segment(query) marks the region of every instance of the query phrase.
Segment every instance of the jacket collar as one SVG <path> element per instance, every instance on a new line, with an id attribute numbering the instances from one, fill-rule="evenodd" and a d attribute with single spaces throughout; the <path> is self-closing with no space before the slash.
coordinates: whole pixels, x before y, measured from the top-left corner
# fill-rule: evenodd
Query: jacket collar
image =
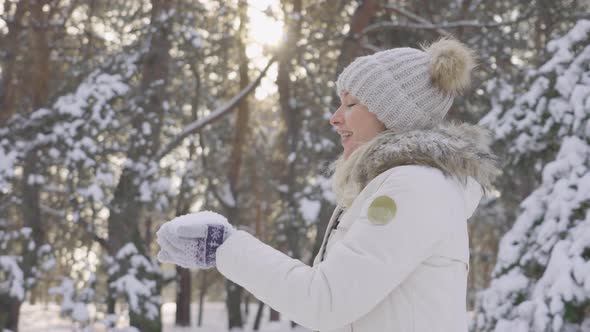
<path id="1" fill-rule="evenodd" d="M 490 148 L 491 140 L 489 131 L 480 126 L 463 123 L 459 124 L 444 122 L 431 129 L 412 130 L 401 132 L 384 131 L 364 146 L 352 168 L 349 180 L 355 181 L 357 186 L 362 188 L 376 176 L 393 167 L 405 165 L 421 165 L 434 167 L 442 171 L 445 175 L 453 177 L 459 180 L 463 183 L 467 183 L 469 176 L 477 181 L 487 193 L 491 189 L 493 180 L 500 172 L 497 165 L 497 160 Z"/>

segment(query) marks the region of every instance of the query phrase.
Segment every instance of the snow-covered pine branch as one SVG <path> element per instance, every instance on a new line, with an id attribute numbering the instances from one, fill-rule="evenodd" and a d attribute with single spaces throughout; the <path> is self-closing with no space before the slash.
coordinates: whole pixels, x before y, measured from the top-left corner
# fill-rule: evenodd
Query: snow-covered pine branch
<path id="1" fill-rule="evenodd" d="M 478 331 L 528 331 L 535 332 L 590 331 L 590 219 L 590 20 L 581 20 L 565 35 L 548 43 L 547 50 L 551 55 L 550 59 L 537 69 L 531 71 L 528 80 L 513 89 L 496 83 L 493 88 L 504 87 L 498 93 L 500 101 L 494 103 L 494 109 L 482 122 L 496 132 L 496 138 L 511 147 L 509 153 L 519 155 L 506 167 L 515 167 L 521 158 L 530 159 L 542 171 L 530 170 L 542 175 L 537 188 L 521 203 L 520 212 L 513 226 L 500 242 L 498 257 L 490 287 L 479 294 L 479 308 L 472 326 Z M 510 106 L 511 93 L 521 94 Z"/>

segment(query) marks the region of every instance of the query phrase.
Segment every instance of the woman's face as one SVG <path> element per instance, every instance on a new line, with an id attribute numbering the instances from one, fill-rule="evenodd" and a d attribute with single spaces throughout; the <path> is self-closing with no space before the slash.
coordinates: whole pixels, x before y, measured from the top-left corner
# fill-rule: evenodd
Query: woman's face
<path id="1" fill-rule="evenodd" d="M 336 128 L 341 137 L 341 141 L 344 149 L 344 157 L 347 158 L 354 150 L 374 137 L 381 131 L 385 130 L 385 126 L 382 122 L 378 120 L 375 114 L 369 111 L 367 107 L 359 102 L 360 101 L 347 92 L 343 92 L 340 96 L 341 105 L 332 115 L 330 119 L 330 124 Z"/>

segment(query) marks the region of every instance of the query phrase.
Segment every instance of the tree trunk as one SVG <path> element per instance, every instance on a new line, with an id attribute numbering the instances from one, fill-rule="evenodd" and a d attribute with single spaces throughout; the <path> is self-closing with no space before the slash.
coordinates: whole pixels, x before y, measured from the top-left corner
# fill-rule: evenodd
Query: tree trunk
<path id="1" fill-rule="evenodd" d="M 39 269 L 38 264 L 37 248 L 45 243 L 45 230 L 41 221 L 40 188 L 39 184 L 30 180 L 40 173 L 40 162 L 37 149 L 33 149 L 25 155 L 21 185 L 22 197 L 21 212 L 24 226 L 30 228 L 34 249 L 24 251 L 22 264 L 21 266 L 25 280 L 34 276 L 34 271 Z M 37 27 L 32 33 L 33 64 L 30 72 L 33 88 L 29 90 L 32 110 L 43 107 L 48 103 L 49 93 L 49 49 L 46 30 L 47 16 L 43 14 L 42 8 L 46 1 L 29 2 L 29 9 L 33 20 L 32 25 Z M 19 322 L 19 312 L 22 302 L 15 298 L 4 298 L 2 302 L 3 312 L 7 313 L 6 318 L 7 328 L 17 330 Z M 17 3 L 15 18 L 20 19 L 24 12 L 24 8 Z M 11 89 L 12 85 L 9 71 L 6 83 L 3 88 Z M 16 28 L 15 33 L 19 34 L 20 28 Z M 34 288 L 34 284 L 27 286 Z M 5 100 L 9 103 L 15 101 Z M 18 35 L 13 37 L 18 39 Z"/>
<path id="2" fill-rule="evenodd" d="M 191 277 L 191 271 L 176 265 L 176 269 L 178 277 L 177 282 L 176 305 L 176 317 L 175 324 L 178 326 L 191 326 L 191 321 L 190 310 L 192 296 Z M 190 204 L 188 194 L 190 191 L 187 182 L 189 172 L 188 170 L 182 178 L 176 208 L 176 216 L 180 216 L 189 213 L 190 209 Z M 189 160 L 193 160 L 194 150 L 194 145 L 192 142 L 189 146 Z"/>
<path id="3" fill-rule="evenodd" d="M 286 248 L 279 244 L 283 248 L 287 250 L 292 257 L 299 258 L 300 254 L 301 230 L 304 226 L 302 221 L 298 217 L 299 204 L 296 200 L 295 195 L 297 191 L 297 153 L 302 119 L 301 112 L 302 107 L 298 101 L 290 77 L 293 70 L 292 58 L 300 58 L 295 53 L 299 50 L 296 46 L 301 36 L 302 21 L 301 17 L 302 7 L 302 0 L 292 0 L 292 8 L 290 12 L 287 6 L 283 6 L 285 18 L 286 36 L 278 56 L 277 86 L 279 95 L 279 104 L 286 127 L 286 131 L 283 135 L 282 150 L 284 158 L 286 172 L 282 171 L 281 185 L 287 188 L 286 192 L 281 192 L 281 198 L 286 204 L 283 214 L 288 221 L 284 226 L 284 234 L 286 238 Z M 271 311 L 271 321 L 273 316 Z"/>
<path id="4" fill-rule="evenodd" d="M 149 163 L 159 150 L 161 126 L 164 113 L 162 105 L 166 97 L 166 84 L 168 77 L 171 44 L 169 37 L 171 30 L 171 19 L 162 20 L 174 6 L 174 1 L 152 0 L 151 17 L 149 33 L 150 42 L 149 49 L 142 59 L 142 74 L 140 87 L 144 95 L 140 106 L 144 112 L 145 116 L 137 118 L 134 122 L 134 134 L 130 139 L 132 144 L 126 157 L 133 163 Z M 146 246 L 139 231 L 142 204 L 137 200 L 143 174 L 128 166 L 123 171 L 114 193 L 108 224 L 110 254 L 114 256 L 122 246 L 129 242 L 134 242 L 139 251 L 144 253 Z M 130 325 L 135 327 L 144 332 L 161 330 L 160 316 L 150 319 L 142 315 L 130 312 Z M 149 125 L 150 129 L 147 133 L 143 129 L 145 125 Z M 160 279 L 155 281 L 160 284 Z"/>
<path id="5" fill-rule="evenodd" d="M 159 22 L 159 17 L 170 10 L 173 2 L 161 0 L 152 0 L 151 20 L 154 31 L 151 36 L 150 50 L 143 56 L 141 90 L 145 92 L 145 104 L 141 105 L 146 115 L 134 122 L 135 136 L 131 138 L 132 144 L 127 156 L 131 161 L 138 161 L 142 157 L 153 157 L 158 150 L 161 125 L 163 116 L 162 103 L 165 99 L 165 88 L 152 86 L 157 82 L 166 82 L 168 77 L 168 71 L 171 43 L 168 37 L 170 33 L 170 22 Z M 112 202 L 113 208 L 110 214 L 109 223 L 109 242 L 111 249 L 111 254 L 116 253 L 129 239 L 129 234 L 138 234 L 138 225 L 141 205 L 137 201 L 140 183 L 136 180 L 142 175 L 130 168 L 124 168 L 115 191 Z M 151 128 L 150 133 L 145 133 L 142 129 L 146 118 Z M 141 244 L 137 243 L 139 249 Z"/>
<path id="6" fill-rule="evenodd" d="M 230 331 L 233 328 L 242 328 L 244 324 L 244 321 L 242 317 L 241 305 L 243 290 L 243 288 L 229 280 L 226 280 L 226 294 L 227 292 L 226 304 L 228 313 L 229 327 Z"/>
<path id="7" fill-rule="evenodd" d="M 230 161 L 230 167 L 229 176 L 230 188 L 235 198 L 239 192 L 240 173 L 242 165 L 243 150 L 243 146 L 247 137 L 249 116 L 249 108 L 248 99 L 244 98 L 238 105 L 235 133 L 232 143 L 232 147 Z M 240 20 L 239 33 L 240 35 L 238 41 L 239 45 L 240 63 L 239 68 L 240 86 L 240 90 L 246 88 L 250 82 L 248 72 L 248 59 L 246 53 L 246 47 L 245 43 L 247 36 L 246 24 L 247 24 L 247 0 L 239 0 L 239 10 Z"/>
<path id="8" fill-rule="evenodd" d="M 179 266 L 176 266 L 176 269 L 178 277 L 177 291 L 176 302 L 176 320 L 175 322 L 177 326 L 191 326 L 190 312 L 191 313 L 190 307 L 191 301 L 191 274 L 190 270 L 183 268 Z"/>
<path id="9" fill-rule="evenodd" d="M 286 191 L 280 193 L 281 200 L 285 203 L 283 214 L 284 232 L 287 243 L 286 252 L 290 252 L 290 256 L 296 258 L 300 257 L 301 228 L 304 227 L 302 219 L 298 218 L 299 203 L 294 196 L 298 192 L 297 183 L 297 156 L 302 118 L 301 113 L 302 107 L 295 93 L 294 85 L 291 81 L 291 75 L 294 69 L 292 58 L 300 58 L 294 53 L 298 52 L 297 44 L 300 39 L 302 22 L 301 18 L 302 0 L 292 0 L 292 8 L 289 12 L 288 6 L 284 6 L 284 16 L 289 18 L 285 20 L 286 36 L 278 56 L 278 62 L 277 85 L 281 112 L 287 132 L 282 133 L 282 140 L 281 153 L 284 158 L 280 169 L 281 185 L 285 187 Z"/>
<path id="10" fill-rule="evenodd" d="M 43 11 L 43 6 L 50 2 L 46 0 L 40 1 L 30 1 L 31 13 L 33 20 L 32 24 L 34 28 L 33 39 L 33 63 L 31 80 L 32 102 L 34 109 L 45 106 L 48 101 L 49 94 L 50 62 L 50 50 L 48 42 L 47 30 L 48 19 L 47 15 Z"/>
<path id="11" fill-rule="evenodd" d="M 208 287 L 207 272 L 205 271 L 201 271 L 202 278 L 201 279 L 199 296 L 198 313 L 198 319 L 197 326 L 200 327 L 202 326 L 204 303 L 205 298 Z"/>
<path id="12" fill-rule="evenodd" d="M 269 321 L 273 322 L 275 321 L 279 321 L 280 319 L 280 313 L 272 308 L 270 308 L 270 316 Z"/>
<path id="13" fill-rule="evenodd" d="M 11 297 L 6 294 L 2 294 L 0 297 L 0 329 L 4 330 L 5 329 L 13 331 L 18 332 L 19 313 L 22 302 L 15 298 Z"/>
<path id="14" fill-rule="evenodd" d="M 471 0 L 463 0 L 461 3 L 461 8 L 459 20 L 466 20 L 469 13 L 469 8 L 471 4 Z M 465 32 L 465 27 L 462 26 L 457 29 L 455 34 L 457 35 L 455 36 L 458 40 L 462 40 L 464 32 Z"/>
<path id="15" fill-rule="evenodd" d="M 251 295 L 249 294 L 247 294 L 244 298 L 243 305 L 244 303 L 244 314 L 246 318 L 247 319 L 249 315 L 249 308 Z"/>
<path id="16" fill-rule="evenodd" d="M 20 40 L 22 29 L 21 20 L 26 11 L 26 1 L 11 2 L 4 1 L 4 12 L 7 16 L 11 11 L 10 6 L 16 5 L 15 12 L 11 20 L 5 20 L 8 31 L 5 37 L 5 47 L 2 49 L 6 52 L 2 66 L 2 73 L 0 85 L 0 124 L 4 123 L 16 112 L 16 102 L 18 91 L 18 84 L 15 83 L 15 64 L 19 50 Z"/>
<path id="17" fill-rule="evenodd" d="M 258 301 L 258 307 L 254 322 L 253 327 L 253 331 L 258 331 L 260 327 L 261 320 L 263 312 L 265 306 L 263 302 L 262 301 Z"/>
<path id="18" fill-rule="evenodd" d="M 107 313 L 110 314 L 115 314 L 116 299 L 113 296 L 108 296 L 107 299 Z M 109 279 L 108 281 L 109 285 L 111 281 L 114 281 Z M 110 291 L 109 294 L 110 295 Z"/>
<path id="19" fill-rule="evenodd" d="M 359 42 L 359 37 L 362 31 L 369 25 L 376 14 L 379 7 L 376 0 L 363 0 L 351 17 L 350 30 L 343 42 L 337 64 L 336 75 L 340 74 L 341 71 L 357 57 L 361 55 L 362 48 Z M 338 99 L 332 99 L 337 103 Z"/>
<path id="20" fill-rule="evenodd" d="M 236 122 L 235 134 L 233 138 L 229 172 L 229 184 L 231 192 L 234 198 L 235 206 L 230 206 L 226 208 L 226 217 L 236 225 L 241 224 L 238 211 L 239 206 L 240 180 L 240 174 L 242 163 L 243 146 L 247 137 L 249 114 L 248 98 L 244 98 L 238 105 L 238 110 Z M 248 4 L 246 0 L 240 0 L 238 4 L 240 20 L 238 44 L 240 59 L 239 71 L 240 81 L 240 90 L 244 89 L 249 83 L 248 68 L 248 59 L 246 53 L 246 47 L 245 43 L 247 35 L 246 27 L 247 21 L 247 12 Z M 227 295 L 226 302 L 228 311 L 229 329 L 236 327 L 243 328 L 243 321 L 241 308 L 243 288 L 227 279 L 226 284 Z"/>
<path id="21" fill-rule="evenodd" d="M 286 27 L 286 38 L 279 53 L 278 60 L 277 86 L 279 94 L 279 101 L 282 114 L 287 130 L 284 136 L 283 147 L 282 147 L 285 158 L 287 172 L 283 172 L 284 176 L 282 183 L 287 185 L 290 191 L 294 182 L 295 166 L 295 162 L 290 157 L 292 153 L 296 153 L 301 118 L 299 113 L 300 107 L 296 102 L 296 96 L 293 95 L 294 90 L 291 83 L 290 74 L 293 69 L 292 60 L 297 49 L 296 45 L 300 38 L 301 32 L 301 22 L 302 0 L 293 0 L 293 8 L 291 12 L 285 12 L 284 15 L 292 18 L 285 21 Z"/>
<path id="22" fill-rule="evenodd" d="M 37 166 L 39 162 L 39 158 L 37 155 L 37 150 L 31 150 L 25 157 L 23 172 L 22 192 L 23 196 L 22 210 L 24 222 L 26 227 L 30 227 L 32 231 L 32 240 L 34 241 L 36 248 L 44 243 L 45 234 L 42 228 L 40 202 L 40 189 L 38 184 L 29 182 L 29 178 L 36 175 L 39 171 Z M 37 259 L 36 250 L 26 251 L 25 254 L 24 266 L 30 268 L 36 267 Z"/>

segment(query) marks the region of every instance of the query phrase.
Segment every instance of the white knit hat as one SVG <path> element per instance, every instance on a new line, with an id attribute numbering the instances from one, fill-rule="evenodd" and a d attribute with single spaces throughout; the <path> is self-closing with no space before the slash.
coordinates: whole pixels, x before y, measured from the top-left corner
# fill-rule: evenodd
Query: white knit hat
<path id="1" fill-rule="evenodd" d="M 462 43 L 451 39 L 442 39 L 427 47 L 423 47 L 423 51 L 412 48 L 396 48 L 357 58 L 342 71 L 336 82 L 338 95 L 346 90 L 368 108 L 388 129 L 400 131 L 429 128 L 441 122 L 452 104 L 454 97 L 469 85 L 471 69 L 475 66 L 473 52 Z"/>

